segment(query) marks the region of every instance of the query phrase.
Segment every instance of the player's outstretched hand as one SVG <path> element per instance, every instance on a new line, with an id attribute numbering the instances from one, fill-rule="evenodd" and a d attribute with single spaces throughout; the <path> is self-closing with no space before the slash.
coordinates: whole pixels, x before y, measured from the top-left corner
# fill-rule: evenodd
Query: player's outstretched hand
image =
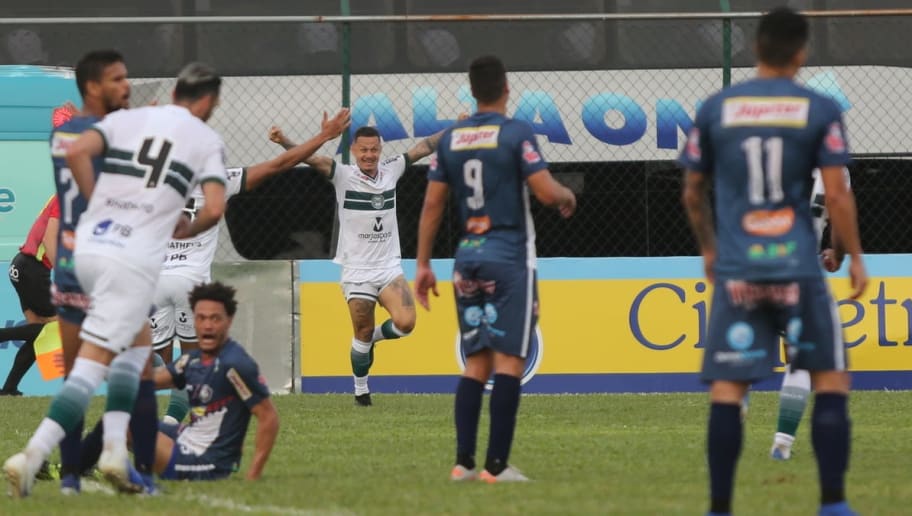
<path id="1" fill-rule="evenodd" d="M 568 218 L 572 216 L 575 212 L 577 204 L 575 194 L 571 191 L 569 191 L 569 197 L 557 207 L 560 214 L 562 218 Z"/>
<path id="2" fill-rule="evenodd" d="M 284 145 L 288 141 L 282 130 L 277 126 L 272 126 L 269 131 L 269 138 L 272 142 L 280 145 Z"/>
<path id="3" fill-rule="evenodd" d="M 415 284 L 416 296 L 420 305 L 427 310 L 430 311 L 428 292 L 432 292 L 435 297 L 439 297 L 436 284 L 436 278 L 433 272 L 429 266 L 425 266 L 419 265 L 417 268 Z"/>
<path id="4" fill-rule="evenodd" d="M 346 108 L 342 108 L 332 119 L 328 119 L 328 116 L 326 112 L 323 113 L 323 119 L 321 125 L 321 131 L 326 135 L 333 139 L 341 135 L 344 130 L 349 127 L 351 122 L 350 109 Z"/>
<path id="5" fill-rule="evenodd" d="M 821 259 L 824 269 L 830 272 L 836 272 L 841 266 L 842 262 L 842 258 L 838 257 L 833 249 L 827 248 L 822 251 L 821 255 Z"/>
<path id="6" fill-rule="evenodd" d="M 849 268 L 849 273 L 852 290 L 851 299 L 858 299 L 864 292 L 868 283 L 868 277 L 864 263 L 860 255 L 852 255 Z"/>
<path id="7" fill-rule="evenodd" d="M 184 239 L 188 238 L 192 236 L 189 231 L 191 223 L 190 218 L 186 214 L 182 212 L 175 227 L 172 237 L 174 239 Z"/>

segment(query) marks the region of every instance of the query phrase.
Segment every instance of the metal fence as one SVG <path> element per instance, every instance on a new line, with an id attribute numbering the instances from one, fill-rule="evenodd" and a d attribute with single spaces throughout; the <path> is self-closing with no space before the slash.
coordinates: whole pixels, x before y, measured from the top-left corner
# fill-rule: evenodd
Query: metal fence
<path id="1" fill-rule="evenodd" d="M 511 92 L 508 114 L 532 122 L 553 174 L 577 193 L 580 210 L 567 222 L 542 206 L 533 205 L 540 256 L 663 256 L 696 254 L 679 200 L 681 172 L 673 162 L 699 101 L 726 84 L 752 76 L 751 42 L 760 13 L 521 14 L 471 17 L 442 16 L 415 2 L 409 16 L 183 18 L 35 20 L 0 19 L 0 32 L 20 43 L 14 50 L 48 64 L 69 64 L 90 47 L 123 48 L 134 80 L 133 104 L 168 101 L 175 73 L 185 61 L 206 60 L 227 75 L 220 107 L 211 122 L 227 142 L 229 166 L 246 166 L 268 159 L 282 150 L 266 140 L 270 125 L 280 125 L 293 140 L 302 141 L 318 132 L 320 116 L 344 104 L 353 106 L 353 126 L 376 125 L 384 137 L 384 154 L 401 153 L 475 107 L 468 91 L 467 65 L 476 55 L 499 54 L 508 66 Z M 907 208 L 912 187 L 912 155 L 906 129 L 912 116 L 912 53 L 904 37 L 912 31 L 912 10 L 812 12 L 811 60 L 798 79 L 836 99 L 844 109 L 855 161 L 850 170 L 858 202 L 863 243 L 868 253 L 912 252 L 912 231 Z M 222 238 L 219 259 L 243 258 L 324 258 L 332 255 L 335 210 L 332 186 L 303 166 L 231 200 L 226 218 L 229 238 Z M 427 161 L 413 165 L 399 184 L 397 196 L 403 257 L 414 257 Z M 434 253 L 438 256 L 451 255 L 456 232 L 451 212 Z M 332 142 L 320 151 L 347 160 L 344 143 Z M 35 43 L 32 28 L 38 28 L 45 39 Z"/>

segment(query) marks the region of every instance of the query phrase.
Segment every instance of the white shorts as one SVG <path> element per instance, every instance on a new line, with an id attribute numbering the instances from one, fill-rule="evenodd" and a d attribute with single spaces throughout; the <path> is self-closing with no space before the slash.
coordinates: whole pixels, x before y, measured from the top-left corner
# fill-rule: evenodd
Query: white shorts
<path id="1" fill-rule="evenodd" d="M 189 303 L 188 296 L 190 292 L 197 284 L 194 280 L 183 276 L 165 274 L 160 276 L 153 300 L 155 311 L 150 320 L 153 347 L 157 350 L 168 345 L 175 336 L 182 341 L 189 342 L 196 342 L 197 338 L 194 325 L 192 310 Z"/>
<path id="2" fill-rule="evenodd" d="M 154 276 L 125 265 L 119 261 L 101 255 L 80 255 L 75 262 L 75 271 L 79 283 L 90 299 L 90 305 L 80 331 L 80 338 L 116 353 L 120 353 L 131 347 L 137 335 L 147 321 L 155 287 Z"/>
<path id="3" fill-rule="evenodd" d="M 356 298 L 377 302 L 381 291 L 399 276 L 405 276 L 400 265 L 383 269 L 353 269 L 343 268 L 341 284 L 346 301 Z"/>

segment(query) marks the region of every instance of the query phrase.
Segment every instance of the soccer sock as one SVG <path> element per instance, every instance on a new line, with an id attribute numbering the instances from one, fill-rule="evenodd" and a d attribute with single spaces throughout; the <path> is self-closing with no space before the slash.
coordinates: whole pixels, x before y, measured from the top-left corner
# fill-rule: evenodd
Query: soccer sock
<path id="1" fill-rule="evenodd" d="M 371 343 L 364 342 L 354 338 L 352 340 L 350 356 L 353 374 L 357 378 L 367 376 L 372 362 L 372 347 Z"/>
<path id="2" fill-rule="evenodd" d="M 81 441 L 84 428 L 84 418 L 81 418 L 75 427 L 66 433 L 63 439 L 60 443 L 61 475 L 63 476 L 71 474 L 79 475 L 79 470 L 81 455 Z"/>
<path id="3" fill-rule="evenodd" d="M 44 325 L 39 323 L 35 323 L 13 328 L 18 331 L 10 332 L 0 340 L 20 340 L 18 336 L 24 336 L 24 342 L 17 352 L 14 359 L 13 364 L 2 389 L 3 391 L 8 392 L 16 391 L 21 380 L 25 375 L 34 363 L 36 358 L 34 347 L 34 342 Z M 12 338 L 8 335 L 16 335 Z"/>
<path id="4" fill-rule="evenodd" d="M 456 463 L 468 469 L 474 469 L 476 465 L 474 457 L 476 450 L 477 434 L 484 389 L 484 384 L 474 379 L 462 376 L 457 387 L 454 406 L 457 445 L 456 456 Z"/>
<path id="5" fill-rule="evenodd" d="M 134 463 L 138 472 L 143 473 L 152 473 L 152 467 L 154 463 L 157 432 L 157 402 L 155 394 L 155 385 L 153 380 L 141 380 L 133 411 L 129 421 L 129 428 L 132 436 Z"/>
<path id="6" fill-rule="evenodd" d="M 388 319 L 380 325 L 375 327 L 373 335 L 373 343 L 384 339 L 397 339 L 408 335 L 411 333 L 400 330 L 393 322 L 392 319 Z"/>
<path id="7" fill-rule="evenodd" d="M 808 400 L 810 393 L 811 382 L 809 372 L 805 370 L 793 370 L 789 365 L 786 369 L 780 394 L 780 402 L 778 419 L 777 432 L 791 436 L 795 436 Z"/>
<path id="8" fill-rule="evenodd" d="M 815 397 L 815 403 L 812 416 L 812 442 L 817 459 L 821 493 L 821 505 L 845 501 L 844 480 L 849 461 L 851 425 L 847 411 L 847 395 L 835 393 L 818 393 Z"/>
<path id="9" fill-rule="evenodd" d="M 507 466 L 516 424 L 516 417 L 520 400 L 520 378 L 504 374 L 495 374 L 493 387 L 489 402 L 490 420 L 490 433 L 485 468 L 490 473 L 496 476 L 502 472 Z"/>
<path id="10" fill-rule="evenodd" d="M 181 389 L 172 389 L 170 398 L 166 413 L 166 417 L 172 418 L 178 423 L 182 422 L 189 411 L 189 400 L 188 391 Z"/>
<path id="11" fill-rule="evenodd" d="M 79 462 L 79 473 L 83 476 L 93 469 L 99 458 L 102 450 L 103 432 L 103 423 L 100 419 L 91 431 L 86 435 L 81 444 L 81 454 Z"/>
<path id="12" fill-rule="evenodd" d="M 709 512 L 718 513 L 727 513 L 731 512 L 734 479 L 737 462 L 741 451 L 743 430 L 740 414 L 741 407 L 736 404 L 711 403 L 707 441 L 709 470 L 710 474 L 711 507 Z"/>
<path id="13" fill-rule="evenodd" d="M 30 467 L 37 468 L 50 453 L 53 447 L 59 444 L 64 437 L 67 430 L 73 430 L 83 417 L 91 396 L 103 380 L 108 368 L 103 364 L 87 359 L 77 357 L 71 372 L 58 394 L 51 403 L 47 415 L 41 423 L 33 436 L 29 441 L 26 448 L 30 463 Z M 37 466 L 31 463 L 35 460 L 39 460 Z"/>
<path id="14" fill-rule="evenodd" d="M 106 402 L 105 413 L 103 417 L 105 429 L 104 436 L 104 444 L 106 448 L 115 445 L 126 445 L 126 435 L 128 422 L 136 400 L 141 372 L 149 356 L 150 346 L 129 348 L 115 357 L 111 364 L 108 380 L 108 394 Z"/>

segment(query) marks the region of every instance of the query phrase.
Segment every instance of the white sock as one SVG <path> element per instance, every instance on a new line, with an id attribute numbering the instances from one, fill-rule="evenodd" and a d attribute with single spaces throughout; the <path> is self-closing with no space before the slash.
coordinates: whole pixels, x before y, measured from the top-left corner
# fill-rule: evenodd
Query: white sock
<path id="1" fill-rule="evenodd" d="M 382 340 L 386 338 L 383 334 L 382 329 L 382 325 L 377 325 L 379 326 L 375 326 L 373 333 L 372 340 L 373 342 L 377 342 Z"/>
<path id="2" fill-rule="evenodd" d="M 110 411 L 103 414 L 103 422 L 104 432 L 103 436 L 104 448 L 108 449 L 121 446 L 126 447 L 126 438 L 127 430 L 130 419 L 130 413 L 118 411 Z"/>
<path id="3" fill-rule="evenodd" d="M 371 343 L 361 341 L 353 337 L 351 347 L 357 352 L 363 354 L 368 354 L 371 349 Z"/>
<path id="4" fill-rule="evenodd" d="M 354 376 L 354 392 L 356 396 L 369 393 L 368 382 L 368 374 L 363 377 Z"/>
<path id="5" fill-rule="evenodd" d="M 790 449 L 795 441 L 795 437 L 785 433 L 777 432 L 774 437 L 774 444 L 778 446 L 783 446 Z"/>
<path id="6" fill-rule="evenodd" d="M 811 379 L 808 371 L 799 369 L 793 370 L 790 366 L 786 366 L 783 379 L 782 387 L 793 387 L 809 391 L 811 390 Z"/>
<path id="7" fill-rule="evenodd" d="M 28 460 L 29 470 L 37 472 L 43 462 L 51 453 L 54 447 L 56 447 L 65 436 L 65 431 L 57 422 L 49 418 L 45 417 L 40 423 L 33 436 L 29 441 L 26 448 L 26 453 Z"/>

